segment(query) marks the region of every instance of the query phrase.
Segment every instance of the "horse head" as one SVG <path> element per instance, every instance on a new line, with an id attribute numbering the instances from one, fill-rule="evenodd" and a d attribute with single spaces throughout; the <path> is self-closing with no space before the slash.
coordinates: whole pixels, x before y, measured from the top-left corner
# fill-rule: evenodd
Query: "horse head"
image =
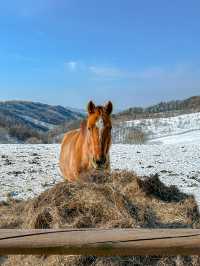
<path id="1" fill-rule="evenodd" d="M 109 163 L 109 151 L 111 144 L 111 128 L 112 130 L 111 114 L 113 109 L 113 105 L 110 101 L 104 106 L 95 106 L 95 105 L 91 100 L 88 104 L 87 111 L 88 111 L 88 115 L 85 128 L 85 133 L 87 144 L 89 154 L 89 158 L 90 162 L 95 169 L 105 169 Z"/>

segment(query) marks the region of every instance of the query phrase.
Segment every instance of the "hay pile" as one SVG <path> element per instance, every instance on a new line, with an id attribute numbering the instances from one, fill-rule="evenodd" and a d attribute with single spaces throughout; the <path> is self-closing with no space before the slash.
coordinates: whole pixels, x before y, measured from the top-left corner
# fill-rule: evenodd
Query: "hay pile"
<path id="1" fill-rule="evenodd" d="M 24 201 L 9 200 L 0 204 L 0 228 L 21 228 L 25 229 L 36 228 L 86 228 L 90 227 L 105 228 L 200 228 L 200 217 L 196 203 L 193 196 L 188 196 L 178 191 L 176 187 L 172 186 L 168 188 L 164 184 L 160 182 L 157 175 L 142 180 L 132 173 L 123 171 L 105 175 L 94 173 L 86 177 L 84 182 L 75 183 L 61 182 L 32 200 Z M 123 258 L 119 257 L 103 258 L 75 256 L 10 256 L 7 258 L 0 258 L 1 265 L 52 265 L 60 265 L 143 265 L 200 265 L 200 258 L 196 256 L 190 257 L 170 257 L 166 258 L 152 257 L 127 257 Z"/>

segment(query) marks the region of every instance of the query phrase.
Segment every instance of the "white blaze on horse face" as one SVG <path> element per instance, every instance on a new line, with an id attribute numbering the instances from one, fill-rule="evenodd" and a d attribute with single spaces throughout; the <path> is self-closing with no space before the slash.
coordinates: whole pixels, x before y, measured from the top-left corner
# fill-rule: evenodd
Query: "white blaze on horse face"
<path id="1" fill-rule="evenodd" d="M 97 120 L 96 124 L 96 127 L 100 129 L 101 131 L 104 127 L 104 123 L 102 117 L 101 117 Z"/>
<path id="2" fill-rule="evenodd" d="M 99 130 L 99 134 L 100 142 L 102 140 L 102 136 L 104 125 L 104 123 L 102 117 L 101 117 L 97 120 L 96 125 L 96 126 Z"/>

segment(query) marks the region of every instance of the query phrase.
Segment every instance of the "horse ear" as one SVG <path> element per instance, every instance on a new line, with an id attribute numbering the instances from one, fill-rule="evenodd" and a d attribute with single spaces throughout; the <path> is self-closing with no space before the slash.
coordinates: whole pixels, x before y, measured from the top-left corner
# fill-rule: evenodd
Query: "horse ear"
<path id="1" fill-rule="evenodd" d="M 88 113 L 91 114 L 95 112 L 95 105 L 91 100 L 88 104 L 87 109 Z"/>
<path id="2" fill-rule="evenodd" d="M 111 101 L 109 101 L 105 106 L 106 113 L 109 115 L 112 113 L 113 109 L 113 105 Z"/>

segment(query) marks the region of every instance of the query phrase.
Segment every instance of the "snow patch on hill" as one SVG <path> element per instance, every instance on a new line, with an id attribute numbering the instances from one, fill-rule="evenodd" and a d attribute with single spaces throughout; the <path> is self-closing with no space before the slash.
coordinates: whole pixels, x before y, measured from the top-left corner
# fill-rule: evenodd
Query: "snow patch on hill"
<path id="1" fill-rule="evenodd" d="M 177 140 L 178 144 L 180 139 L 183 139 L 179 142 L 185 142 L 183 141 L 189 142 L 193 139 L 199 138 L 200 124 L 200 113 L 194 113 L 190 114 L 186 114 L 173 117 L 165 118 L 144 119 L 121 122 L 115 130 L 114 134 L 117 140 L 117 143 L 125 143 L 124 139 L 128 133 L 132 130 L 138 130 L 146 134 L 148 139 L 152 143 L 170 143 L 170 138 L 164 139 L 165 137 L 174 136 L 178 136 L 173 138 L 172 139 L 172 143 L 176 143 Z"/>
<path id="2" fill-rule="evenodd" d="M 34 124 L 37 125 L 44 127 L 46 127 L 48 129 L 52 129 L 56 127 L 56 125 L 41 121 L 37 119 L 35 119 L 29 116 L 24 115 L 20 115 L 20 117 L 24 118 L 25 120 Z"/>
<path id="3" fill-rule="evenodd" d="M 155 138 L 184 133 L 188 132 L 189 131 L 200 130 L 200 113 L 191 113 L 193 114 L 178 115 L 180 116 L 165 118 L 147 119 L 128 121 L 124 122 L 124 126 L 127 127 L 133 127 L 140 128 L 145 132 L 149 134 L 151 138 Z"/>
<path id="4" fill-rule="evenodd" d="M 188 132 L 174 135 L 163 137 L 158 138 L 150 140 L 149 140 L 147 144 L 183 144 L 183 145 L 187 143 L 188 144 L 200 144 L 200 130 L 196 130 L 194 131 Z"/>

